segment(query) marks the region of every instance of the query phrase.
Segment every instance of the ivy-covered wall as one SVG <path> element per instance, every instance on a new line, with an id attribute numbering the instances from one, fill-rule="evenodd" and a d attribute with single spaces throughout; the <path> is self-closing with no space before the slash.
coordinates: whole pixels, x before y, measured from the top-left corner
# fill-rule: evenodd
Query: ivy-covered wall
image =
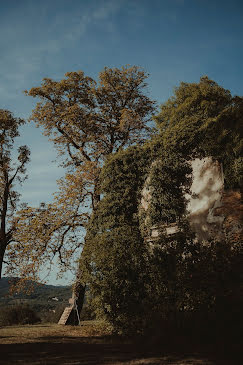
<path id="1" fill-rule="evenodd" d="M 182 83 L 175 91 L 175 96 L 171 98 L 161 107 L 161 111 L 155 119 L 158 127 L 158 133 L 144 145 L 131 147 L 110 157 L 103 169 L 101 177 L 101 187 L 103 198 L 89 223 L 84 255 L 80 264 L 85 280 L 89 285 L 92 300 L 97 313 L 109 320 L 117 331 L 141 331 L 154 320 L 178 311 L 206 309 L 213 308 L 218 298 L 229 294 L 228 272 L 233 270 L 234 287 L 240 282 L 239 267 L 237 259 L 240 236 L 239 230 L 232 242 L 230 234 L 215 237 L 202 233 L 209 229 L 203 225 L 215 224 L 214 218 L 221 224 L 225 219 L 218 203 L 223 195 L 223 190 L 236 192 L 241 197 L 242 183 L 242 144 L 243 98 L 231 96 L 229 92 L 204 76 L 197 84 Z M 195 232 L 201 232 L 202 238 L 208 240 L 206 245 L 195 239 Z M 199 220 L 198 214 L 207 197 L 208 200 Z M 197 279 L 194 283 L 191 279 L 195 274 Z M 211 281 L 210 288 L 204 284 Z M 201 191 L 197 181 L 201 181 Z M 222 230 L 227 231 L 222 224 Z M 224 174 L 223 180 L 221 166 Z"/>

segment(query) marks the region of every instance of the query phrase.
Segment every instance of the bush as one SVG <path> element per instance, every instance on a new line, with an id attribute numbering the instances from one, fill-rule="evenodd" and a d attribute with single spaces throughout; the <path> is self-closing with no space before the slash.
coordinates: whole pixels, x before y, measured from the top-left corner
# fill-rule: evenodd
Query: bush
<path id="1" fill-rule="evenodd" d="M 8 326 L 15 325 L 33 324 L 41 322 L 40 321 L 40 319 L 34 310 L 29 307 L 29 306 L 19 304 L 21 305 L 15 305 L 7 308 L 1 307 L 0 310 L 0 325 Z"/>
<path id="2" fill-rule="evenodd" d="M 80 314 L 80 321 L 94 320 L 96 316 L 95 317 L 95 313 L 94 310 L 90 304 L 85 304 L 82 309 L 82 310 Z"/>

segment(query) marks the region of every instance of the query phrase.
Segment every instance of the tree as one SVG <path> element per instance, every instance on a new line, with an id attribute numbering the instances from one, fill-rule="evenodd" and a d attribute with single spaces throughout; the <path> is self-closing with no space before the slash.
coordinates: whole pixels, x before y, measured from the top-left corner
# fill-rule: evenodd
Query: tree
<path id="1" fill-rule="evenodd" d="M 26 145 L 18 148 L 18 156 L 17 158 L 18 162 L 14 163 L 11 154 L 14 144 L 15 138 L 19 136 L 19 128 L 24 122 L 22 119 L 16 118 L 7 110 L 0 110 L 0 205 L 0 216 L 1 220 L 0 233 L 0 279 L 2 274 L 2 267 L 7 246 L 9 246 L 13 241 L 13 236 L 16 229 L 16 220 L 14 219 L 14 215 L 17 209 L 17 205 L 19 201 L 19 196 L 18 192 L 14 190 L 14 183 L 18 182 L 21 184 L 26 178 L 26 164 L 29 160 L 30 152 Z"/>
<path id="2" fill-rule="evenodd" d="M 45 78 L 41 86 L 33 88 L 26 93 L 31 96 L 40 99 L 35 108 L 30 119 L 44 128 L 44 134 L 52 140 L 63 160 L 63 164 L 69 171 L 60 184 L 60 190 L 53 204 L 49 205 L 44 209 L 36 211 L 30 208 L 22 212 L 20 236 L 19 241 L 31 244 L 35 252 L 35 257 L 44 252 L 37 247 L 47 247 L 47 242 L 50 242 L 50 251 L 46 250 L 46 260 L 52 258 L 54 253 L 61 253 L 70 240 L 70 233 L 74 234 L 74 228 L 85 227 L 92 212 L 97 209 L 100 199 L 100 172 L 105 160 L 113 153 L 123 149 L 135 143 L 141 143 L 151 134 L 151 129 L 148 124 L 155 109 L 155 102 L 148 97 L 146 91 L 148 74 L 136 66 L 117 68 L 105 68 L 99 75 L 99 80 L 97 84 L 91 77 L 86 77 L 82 71 L 66 73 L 66 78 L 60 81 Z M 79 239 L 71 241 L 73 247 L 79 247 L 82 242 L 79 234 Z M 38 266 L 38 261 L 33 257 L 31 269 L 33 273 Z M 32 237 L 29 241 L 26 236 L 21 238 L 21 232 L 26 232 L 28 238 L 32 231 Z M 24 251 L 24 244 L 17 249 Z M 35 238 L 41 245 L 35 245 Z M 31 216 L 31 228 L 29 226 Z M 46 225 L 49 220 L 49 227 Z M 85 235 L 85 228 L 82 233 Z"/>
<path id="3" fill-rule="evenodd" d="M 90 300 L 98 318 L 103 317 L 112 324 L 114 330 L 123 334 L 132 334 L 140 327 L 147 317 L 146 287 L 148 286 L 148 255 L 147 248 L 140 231 L 138 221 L 137 207 L 141 197 L 140 192 L 144 182 L 145 172 L 149 165 L 145 155 L 150 152 L 133 146 L 110 157 L 102 169 L 101 182 L 101 190 L 104 196 L 95 212 L 94 212 L 87 228 L 85 250 L 80 261 L 80 267 L 89 288 Z"/>
<path id="4" fill-rule="evenodd" d="M 238 96 L 232 96 L 230 92 L 205 76 L 197 83 L 182 83 L 176 88 L 173 96 L 161 106 L 160 112 L 155 118 L 161 134 L 156 138 L 162 149 L 160 155 L 161 161 L 157 160 L 151 169 L 150 176 L 151 201 L 149 215 L 152 225 L 166 224 L 171 216 L 179 228 L 181 218 L 188 219 L 188 214 L 186 207 L 185 194 L 180 194 L 180 185 L 185 188 L 189 182 L 190 171 L 185 168 L 188 161 L 196 157 L 204 157 L 211 156 L 223 165 L 225 189 L 231 189 L 242 190 L 243 161 L 242 157 L 243 137 L 243 98 Z M 199 241 L 195 240 L 189 226 L 181 236 L 161 234 L 159 245 L 171 247 L 165 261 L 164 268 L 170 255 L 175 267 L 170 277 L 169 267 L 165 269 L 164 279 L 168 273 L 166 293 L 170 293 L 169 286 L 176 288 L 177 298 L 170 297 L 177 308 L 190 308 L 195 311 L 205 307 L 209 310 L 210 302 L 214 308 L 214 301 L 232 288 L 238 271 L 238 281 L 236 286 L 241 287 L 242 274 L 235 263 L 240 259 L 240 250 L 242 231 L 239 235 L 240 224 L 236 221 L 236 235 L 229 233 L 229 228 L 223 225 L 221 242 L 216 242 L 220 238 L 214 237 L 205 246 Z M 167 252 L 162 251 L 162 255 L 158 250 L 156 258 L 159 262 L 159 257 L 167 256 Z M 229 271 L 234 272 L 234 279 L 227 278 Z M 233 231 L 233 219 L 231 219 L 231 230 Z M 164 278 L 157 276 L 162 284 Z M 179 160 L 185 163 L 176 166 Z"/>
<path id="5" fill-rule="evenodd" d="M 82 71 L 66 73 L 66 79 L 58 82 L 45 78 L 41 87 L 32 88 L 27 94 L 41 99 L 32 113 L 31 119 L 39 126 L 43 126 L 45 133 L 54 143 L 61 155 L 68 154 L 66 164 L 72 171 L 78 170 L 84 181 L 87 191 L 91 198 L 92 208 L 94 209 L 99 201 L 99 173 L 104 161 L 109 155 L 137 142 L 142 142 L 148 135 L 150 129 L 147 125 L 154 110 L 155 102 L 151 101 L 145 92 L 147 74 L 137 66 L 110 69 L 106 68 L 100 73 L 98 86 L 93 79 L 86 77 Z"/>
<path id="6" fill-rule="evenodd" d="M 172 150 L 188 159 L 205 156 L 212 156 L 223 164 L 227 187 L 239 187 L 242 183 L 243 161 L 242 157 L 243 143 L 243 97 L 236 96 L 232 96 L 229 90 L 227 90 L 220 86 L 214 81 L 205 76 L 200 78 L 200 83 L 188 83 L 182 82 L 179 87 L 175 88 L 174 95 L 165 103 L 161 105 L 160 113 L 154 118 L 160 131 L 163 141 L 164 149 L 170 151 Z"/>

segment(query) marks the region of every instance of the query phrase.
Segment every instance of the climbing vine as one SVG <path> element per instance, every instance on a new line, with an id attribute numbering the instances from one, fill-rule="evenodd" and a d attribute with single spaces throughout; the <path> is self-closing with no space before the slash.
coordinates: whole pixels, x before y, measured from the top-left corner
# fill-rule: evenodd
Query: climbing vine
<path id="1" fill-rule="evenodd" d="M 157 135 L 144 145 L 131 147 L 110 157 L 103 168 L 101 178 L 101 192 L 103 197 L 96 211 L 90 220 L 83 258 L 80 264 L 90 286 L 91 296 L 98 314 L 105 317 L 113 326 L 115 331 L 123 333 L 144 331 L 153 323 L 159 323 L 164 318 L 174 317 L 175 313 L 187 310 L 197 311 L 203 308 L 207 310 L 215 305 L 217 296 L 221 298 L 227 284 L 225 278 L 232 269 L 232 262 L 238 262 L 230 248 L 229 242 L 222 241 L 220 247 L 214 239 L 203 246 L 196 241 L 188 220 L 186 193 L 190 192 L 192 168 L 190 162 L 194 158 L 211 156 L 223 164 L 225 179 L 225 186 L 238 189 L 242 187 L 242 119 L 243 99 L 239 97 L 232 97 L 229 92 L 204 76 L 197 84 L 182 83 L 175 91 L 175 95 L 162 105 L 161 111 L 155 118 L 158 129 Z M 210 291 L 204 283 L 209 274 L 211 282 Z M 196 276 L 199 284 L 196 289 L 192 276 Z M 171 235 L 167 229 L 171 224 L 173 229 Z M 205 270 L 207 260 L 210 274 Z M 217 273 L 220 267 L 224 274 Z M 152 236 L 156 230 L 157 236 Z"/>

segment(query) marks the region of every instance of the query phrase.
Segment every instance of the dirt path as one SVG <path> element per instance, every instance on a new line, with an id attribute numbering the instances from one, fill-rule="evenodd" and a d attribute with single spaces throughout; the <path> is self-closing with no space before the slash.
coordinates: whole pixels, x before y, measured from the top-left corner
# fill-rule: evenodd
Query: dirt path
<path id="1" fill-rule="evenodd" d="M 212 358 L 212 356 L 201 355 L 194 353 L 187 353 L 166 350 L 161 347 L 160 348 L 152 349 L 147 346 L 136 345 L 129 343 L 122 342 L 109 336 L 101 336 L 99 328 L 85 324 L 81 327 L 77 327 L 50 325 L 21 326 L 0 328 L 0 364 L 6 365 L 11 364 L 16 365 L 20 364 L 45 365 L 58 364 L 77 365 L 79 364 L 92 365 L 120 364 L 125 365 L 129 364 L 136 365 L 140 364 L 189 365 L 230 365 L 238 363 L 221 358 L 217 360 Z"/>

